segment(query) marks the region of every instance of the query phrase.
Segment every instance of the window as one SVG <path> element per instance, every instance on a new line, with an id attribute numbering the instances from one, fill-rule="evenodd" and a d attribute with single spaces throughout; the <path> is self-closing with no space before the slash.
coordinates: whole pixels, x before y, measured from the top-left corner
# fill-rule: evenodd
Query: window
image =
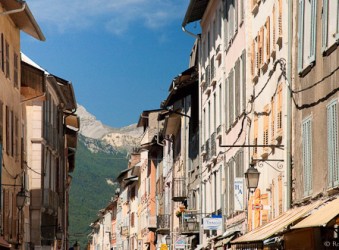
<path id="1" fill-rule="evenodd" d="M 264 124 L 263 139 L 263 143 L 264 145 L 268 145 L 269 139 L 269 107 L 267 104 L 264 109 L 264 114 L 265 112 L 264 119 Z M 264 151 L 266 151 L 269 149 L 266 147 L 265 146 Z"/>
<path id="2" fill-rule="evenodd" d="M 338 39 L 339 41 L 339 1 L 337 0 L 323 0 L 322 17 L 322 51 L 324 52 L 335 44 Z"/>
<path id="3" fill-rule="evenodd" d="M 237 117 L 240 115 L 241 101 L 241 93 L 240 93 L 242 85 L 241 86 L 240 77 L 240 58 L 236 61 L 234 71 L 234 86 L 235 90 L 234 101 L 235 117 Z"/>
<path id="4" fill-rule="evenodd" d="M 266 28 L 266 52 L 265 57 L 266 55 L 266 60 L 268 63 L 270 56 L 270 49 L 271 51 L 270 44 L 270 17 L 268 16 L 266 20 L 265 26 Z"/>
<path id="5" fill-rule="evenodd" d="M 328 181 L 329 187 L 338 186 L 339 182 L 339 176 L 338 153 L 338 117 L 337 100 L 335 100 L 330 103 L 327 107 L 327 137 L 328 151 L 327 149 L 328 155 Z"/>
<path id="6" fill-rule="evenodd" d="M 282 93 L 283 95 L 282 88 L 282 84 L 280 84 L 277 91 L 277 132 L 279 136 L 282 136 L 282 128 L 283 130 L 282 121 L 282 99 L 283 101 Z"/>
<path id="7" fill-rule="evenodd" d="M 3 117 L 4 119 L 3 112 L 3 103 L 0 99 L 0 143 L 2 147 L 3 141 Z M 0 154 L 1 156 L 1 151 Z M 0 163 L 1 165 L 1 160 Z"/>
<path id="8" fill-rule="evenodd" d="M 254 134 L 253 145 L 257 145 L 258 141 L 258 116 L 259 115 L 255 114 L 254 121 Z M 254 147 L 253 150 L 253 158 L 257 158 L 257 147 Z"/>
<path id="9" fill-rule="evenodd" d="M 10 78 L 10 65 L 9 50 L 9 45 L 7 41 L 5 39 L 5 74 L 7 78 Z"/>
<path id="10" fill-rule="evenodd" d="M 5 53 L 4 48 L 4 37 L 2 33 L 1 32 L 0 43 L 0 66 L 2 71 L 5 72 L 5 68 L 4 61 L 5 63 L 4 57 Z"/>
<path id="11" fill-rule="evenodd" d="M 303 121 L 302 126 L 302 136 L 303 164 L 303 172 L 304 194 L 305 196 L 309 196 L 312 192 L 312 122 L 311 118 L 308 118 Z"/>
<path id="12" fill-rule="evenodd" d="M 298 9 L 298 70 L 300 74 L 304 69 L 310 66 L 315 62 L 316 58 L 316 12 L 317 14 L 316 7 L 316 0 L 299 0 Z"/>
<path id="13" fill-rule="evenodd" d="M 228 104 L 227 102 L 228 114 L 229 122 L 228 127 L 231 127 L 233 122 L 234 122 L 234 71 L 233 68 L 229 74 L 228 81 Z"/>
<path id="14" fill-rule="evenodd" d="M 242 69 L 241 77 L 242 77 L 241 81 L 242 85 L 242 111 L 245 111 L 246 109 L 246 52 L 244 49 L 241 56 L 242 66 L 241 71 Z"/>
<path id="15" fill-rule="evenodd" d="M 14 53 L 14 80 L 13 78 L 14 82 L 14 87 L 18 88 L 19 87 L 18 83 L 19 85 L 19 72 L 18 74 L 19 70 L 18 68 L 19 62 L 19 58 L 17 53 Z"/>

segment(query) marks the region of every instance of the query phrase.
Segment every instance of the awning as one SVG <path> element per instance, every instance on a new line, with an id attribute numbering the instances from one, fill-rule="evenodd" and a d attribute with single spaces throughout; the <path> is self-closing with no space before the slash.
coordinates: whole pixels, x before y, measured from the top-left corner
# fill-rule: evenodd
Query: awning
<path id="1" fill-rule="evenodd" d="M 304 206 L 291 209 L 281 215 L 272 221 L 260 227 L 255 229 L 240 237 L 231 242 L 231 244 L 243 243 L 247 243 L 260 242 L 272 236 L 283 232 L 290 225 L 300 219 L 322 203 L 322 201 L 318 201 L 311 204 Z"/>
<path id="2" fill-rule="evenodd" d="M 293 225 L 292 229 L 296 229 L 314 227 L 325 227 L 331 220 L 339 215 L 339 198 L 335 198 L 337 199 L 328 202 L 318 208 L 309 216 L 294 226 Z"/>
<path id="3" fill-rule="evenodd" d="M 80 127 L 80 120 L 78 116 L 74 114 L 69 114 L 71 115 L 66 116 L 65 121 L 66 126 L 72 128 L 76 129 L 77 131 Z"/>

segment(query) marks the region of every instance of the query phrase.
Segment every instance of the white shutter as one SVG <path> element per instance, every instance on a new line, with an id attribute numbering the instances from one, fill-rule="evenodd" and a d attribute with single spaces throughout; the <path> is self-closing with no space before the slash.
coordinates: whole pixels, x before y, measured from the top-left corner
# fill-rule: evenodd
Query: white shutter
<path id="1" fill-rule="evenodd" d="M 311 119 L 309 118 L 303 122 L 302 129 L 302 140 L 303 154 L 304 182 L 304 195 L 307 196 L 311 194 L 312 190 L 312 128 Z"/>
<path id="2" fill-rule="evenodd" d="M 304 0 L 299 0 L 298 11 L 298 72 L 301 72 L 303 68 L 303 53 L 304 27 Z"/>
<path id="3" fill-rule="evenodd" d="M 310 47 L 310 54 L 309 63 L 315 61 L 316 53 L 316 22 L 317 8 L 316 4 L 317 0 L 311 0 L 311 28 Z"/>
<path id="4" fill-rule="evenodd" d="M 339 184 L 338 169 L 338 127 L 337 120 L 338 122 L 337 107 L 337 101 L 333 101 L 335 102 L 330 103 L 327 108 L 327 131 L 328 139 L 327 137 L 328 145 L 328 182 L 329 186 L 335 186 Z"/>
<path id="5" fill-rule="evenodd" d="M 328 41 L 328 0 L 323 0 L 323 4 L 322 19 L 322 51 L 324 52 L 326 50 Z"/>

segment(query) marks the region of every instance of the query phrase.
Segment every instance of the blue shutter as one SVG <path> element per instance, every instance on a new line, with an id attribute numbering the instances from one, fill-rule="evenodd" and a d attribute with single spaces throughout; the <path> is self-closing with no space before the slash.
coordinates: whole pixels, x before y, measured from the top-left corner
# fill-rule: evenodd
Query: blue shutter
<path id="1" fill-rule="evenodd" d="M 303 68 L 303 43 L 304 37 L 303 39 L 304 31 L 304 0 L 299 0 L 298 11 L 298 72 L 301 72 Z"/>
<path id="2" fill-rule="evenodd" d="M 317 0 L 311 0 L 311 24 L 310 29 L 311 27 L 310 47 L 310 51 L 309 55 L 310 55 L 309 59 L 309 63 L 314 62 L 316 58 L 316 20 L 317 17 L 316 16 L 317 12 L 316 5 Z"/>
<path id="3" fill-rule="evenodd" d="M 326 50 L 328 42 L 328 0 L 323 0 L 323 4 L 322 19 L 322 51 L 324 52 Z"/>

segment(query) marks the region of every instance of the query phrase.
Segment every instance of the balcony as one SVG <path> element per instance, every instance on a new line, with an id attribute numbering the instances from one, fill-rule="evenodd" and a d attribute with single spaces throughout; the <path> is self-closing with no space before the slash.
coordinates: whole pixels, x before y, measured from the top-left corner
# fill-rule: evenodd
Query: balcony
<path id="1" fill-rule="evenodd" d="M 195 212 L 185 212 L 179 222 L 179 232 L 181 235 L 185 235 L 189 236 L 192 235 L 199 234 L 200 228 L 199 221 L 198 223 L 197 213 Z"/>
<path id="2" fill-rule="evenodd" d="M 206 151 L 206 144 L 205 144 L 201 146 L 201 156 L 205 156 L 207 152 Z"/>
<path id="3" fill-rule="evenodd" d="M 222 52 L 221 48 L 221 44 L 219 44 L 216 49 L 216 59 L 219 63 L 220 65 L 221 61 Z"/>
<path id="4" fill-rule="evenodd" d="M 222 137 L 222 125 L 219 125 L 217 128 L 217 135 L 216 139 L 221 139 Z"/>
<path id="5" fill-rule="evenodd" d="M 168 234 L 170 230 L 170 214 L 162 214 L 157 216 L 157 228 L 156 232 L 159 234 Z"/>
<path id="6" fill-rule="evenodd" d="M 186 183 L 185 178 L 174 178 L 173 181 L 173 189 L 172 200 L 175 201 L 183 201 L 187 198 L 186 187 Z"/>
<path id="7" fill-rule="evenodd" d="M 147 221 L 148 222 L 147 226 L 149 230 L 150 231 L 155 232 L 157 228 L 157 218 L 158 217 L 154 216 L 149 215 Z"/>
<path id="8" fill-rule="evenodd" d="M 216 132 L 214 132 L 211 137 L 211 159 L 212 161 L 216 160 L 217 157 L 216 152 Z"/>
<path id="9" fill-rule="evenodd" d="M 215 86 L 216 82 L 216 70 L 214 56 L 211 59 L 211 64 L 210 71 L 211 73 L 210 72 L 211 79 L 210 77 L 211 81 L 210 85 L 213 87 Z"/>
<path id="10" fill-rule="evenodd" d="M 49 189 L 44 189 L 43 198 L 43 206 L 46 212 L 49 214 L 57 213 L 58 207 L 58 193 L 55 192 Z"/>

